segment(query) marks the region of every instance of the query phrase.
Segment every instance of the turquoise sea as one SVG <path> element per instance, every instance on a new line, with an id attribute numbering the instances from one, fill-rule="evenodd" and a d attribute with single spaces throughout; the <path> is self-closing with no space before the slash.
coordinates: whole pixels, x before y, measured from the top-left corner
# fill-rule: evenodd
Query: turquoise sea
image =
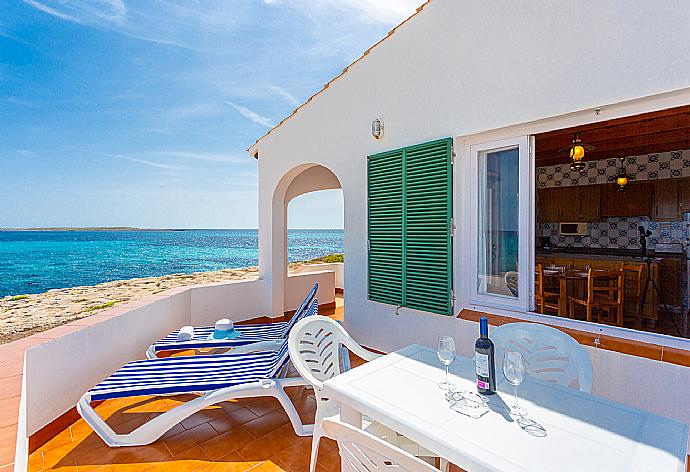
<path id="1" fill-rule="evenodd" d="M 0 297 L 20 294 L 39 293 L 51 289 L 94 284 L 115 280 L 253 266 L 258 264 L 258 230 L 188 230 L 134 231 L 0 231 Z M 343 253 L 343 230 L 290 230 L 288 234 L 289 247 L 288 256 L 290 261 L 306 260 L 333 253 Z"/>

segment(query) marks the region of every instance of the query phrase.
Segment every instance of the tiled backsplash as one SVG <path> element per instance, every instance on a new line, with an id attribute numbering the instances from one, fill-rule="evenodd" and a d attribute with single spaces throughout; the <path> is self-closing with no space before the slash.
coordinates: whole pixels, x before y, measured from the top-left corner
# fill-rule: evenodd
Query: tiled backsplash
<path id="1" fill-rule="evenodd" d="M 537 184 L 538 188 L 584 185 L 596 185 L 614 182 L 621 164 L 619 159 L 613 158 L 586 162 L 587 168 L 579 173 L 571 170 L 568 164 L 541 167 L 537 167 Z M 681 150 L 677 151 L 625 157 L 626 173 L 631 181 L 653 180 L 686 177 L 690 176 L 690 150 Z"/>
<path id="2" fill-rule="evenodd" d="M 539 235 L 550 237 L 552 246 L 565 247 L 581 247 L 627 249 L 636 249 L 640 247 L 638 227 L 643 226 L 651 231 L 652 235 L 648 240 L 648 248 L 662 251 L 681 252 L 683 243 L 688 240 L 688 222 L 690 222 L 690 213 L 685 213 L 684 221 L 664 222 L 651 221 L 648 217 L 618 217 L 606 218 L 599 222 L 588 223 L 589 236 L 558 236 L 558 223 L 546 223 L 540 224 Z"/>

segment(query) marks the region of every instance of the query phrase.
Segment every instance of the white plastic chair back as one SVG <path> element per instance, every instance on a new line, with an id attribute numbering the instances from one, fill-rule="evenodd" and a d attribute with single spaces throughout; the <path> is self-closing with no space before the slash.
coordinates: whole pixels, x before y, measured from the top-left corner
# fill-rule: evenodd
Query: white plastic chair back
<path id="1" fill-rule="evenodd" d="M 344 472 L 361 472 L 365 471 L 376 472 L 401 472 L 405 471 L 412 472 L 438 472 L 438 469 L 368 433 L 343 423 L 329 420 L 325 420 L 323 426 L 327 435 L 336 440 L 338 444 Z"/>
<path id="2" fill-rule="evenodd" d="M 378 357 L 379 355 L 366 350 L 354 341 L 339 323 L 327 317 L 321 316 L 311 316 L 297 323 L 290 332 L 288 343 L 291 361 L 299 374 L 313 386 L 318 400 L 322 399 L 323 382 L 341 373 L 339 354 L 342 345 L 356 355 L 368 361 Z"/>
<path id="3" fill-rule="evenodd" d="M 489 336 L 496 346 L 496 357 L 497 375 L 502 367 L 504 352 L 509 351 L 517 351 L 523 354 L 528 375 L 543 380 L 587 392 L 591 392 L 592 384 L 592 366 L 591 361 L 585 349 L 571 337 L 563 332 L 551 327 L 534 323 L 524 323 L 520 322 L 502 325 L 492 330 Z"/>

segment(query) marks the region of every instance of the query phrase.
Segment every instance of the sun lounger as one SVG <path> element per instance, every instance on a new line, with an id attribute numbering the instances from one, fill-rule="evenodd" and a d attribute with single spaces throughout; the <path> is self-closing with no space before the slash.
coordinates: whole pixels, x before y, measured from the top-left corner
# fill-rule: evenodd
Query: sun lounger
<path id="1" fill-rule="evenodd" d="M 284 390 L 285 387 L 310 385 L 303 379 L 283 377 L 289 358 L 288 341 L 286 337 L 277 350 L 248 353 L 174 357 L 130 362 L 84 394 L 78 403 L 77 408 L 80 414 L 109 447 L 146 445 L 154 442 L 180 421 L 211 405 L 230 400 L 249 397 L 268 396 L 278 399 L 288 415 L 296 434 L 302 436 L 312 435 L 314 425 L 303 425 L 297 411 Z M 127 397 L 190 394 L 200 394 L 196 398 L 161 414 L 128 434 L 118 434 L 99 416 L 91 405 L 93 401 Z M 315 315 L 318 311 L 318 300 L 314 299 L 306 311 L 305 316 Z"/>
<path id="2" fill-rule="evenodd" d="M 300 306 L 289 321 L 264 324 L 237 325 L 235 328 L 241 335 L 232 339 L 211 339 L 214 330 L 214 326 L 194 328 L 194 337 L 188 341 L 178 341 L 177 336 L 179 329 L 149 347 L 146 354 L 148 359 L 154 359 L 158 357 L 157 353 L 164 351 L 179 350 L 205 350 L 238 348 L 251 345 L 251 349 L 243 349 L 244 352 L 266 349 L 276 349 L 288 335 L 290 328 L 304 317 L 318 289 L 318 283 L 315 283 Z"/>

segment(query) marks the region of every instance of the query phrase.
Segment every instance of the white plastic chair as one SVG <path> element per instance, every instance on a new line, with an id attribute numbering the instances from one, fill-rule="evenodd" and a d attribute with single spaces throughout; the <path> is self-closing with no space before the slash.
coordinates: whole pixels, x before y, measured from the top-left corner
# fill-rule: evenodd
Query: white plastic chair
<path id="1" fill-rule="evenodd" d="M 377 471 L 414 472 L 439 472 L 434 467 L 400 449 L 395 447 L 368 433 L 343 423 L 330 420 L 324 420 L 323 427 L 326 434 L 337 441 L 343 464 L 343 472 Z"/>
<path id="2" fill-rule="evenodd" d="M 492 330 L 490 336 L 496 347 L 496 358 L 497 370 L 501 369 L 505 351 L 517 351 L 522 353 L 528 374 L 536 378 L 590 393 L 592 386 L 592 365 L 588 354 L 584 348 L 571 337 L 560 330 L 540 324 L 519 322 L 502 325 Z"/>
<path id="3" fill-rule="evenodd" d="M 302 378 L 308 382 L 314 389 L 317 405 L 313 433 L 310 468 L 310 472 L 315 470 L 320 440 L 324 433 L 322 422 L 327 419 L 340 420 L 340 408 L 338 402 L 323 395 L 323 382 L 341 373 L 339 352 L 347 356 L 347 350 L 368 362 L 381 356 L 365 349 L 352 339 L 340 324 L 330 318 L 322 316 L 312 316 L 297 323 L 290 333 L 288 343 L 291 362 Z M 415 443 L 378 423 L 372 423 L 366 428 L 377 436 L 417 456 L 436 457 L 433 453 L 420 447 Z M 442 468 L 447 471 L 448 463 L 442 460 Z"/>

